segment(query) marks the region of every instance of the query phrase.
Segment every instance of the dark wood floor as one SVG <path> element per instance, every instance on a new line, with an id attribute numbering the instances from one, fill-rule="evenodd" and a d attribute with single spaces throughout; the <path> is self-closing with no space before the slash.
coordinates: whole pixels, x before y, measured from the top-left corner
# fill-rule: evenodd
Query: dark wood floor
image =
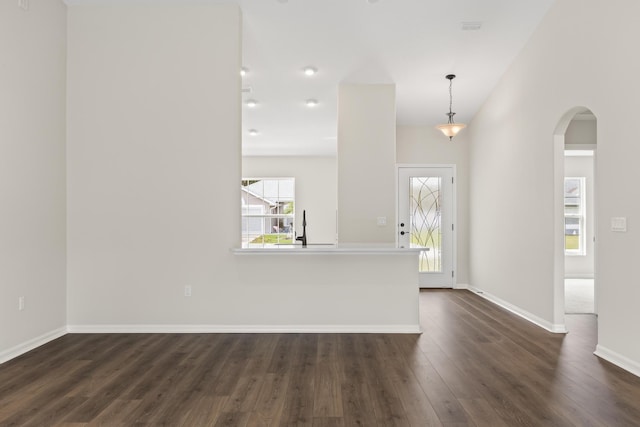
<path id="1" fill-rule="evenodd" d="M 104 334 L 70 334 L 0 366 L 0 425 L 35 426 L 71 425 L 230 426 L 294 425 L 325 426 L 440 426 L 640 426 L 640 379 L 595 357 L 595 317 L 586 314 L 568 317 L 569 335 L 550 334 L 466 291 L 435 290 L 421 293 L 422 335 L 294 334 Z"/>

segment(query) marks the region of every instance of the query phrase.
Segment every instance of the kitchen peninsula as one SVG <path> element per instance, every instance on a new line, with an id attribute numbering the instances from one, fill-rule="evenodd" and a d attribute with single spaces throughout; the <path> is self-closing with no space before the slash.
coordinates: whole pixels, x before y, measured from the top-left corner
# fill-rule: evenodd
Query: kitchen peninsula
<path id="1" fill-rule="evenodd" d="M 309 244 L 306 248 L 296 245 L 286 245 L 274 248 L 236 248 L 231 251 L 237 258 L 239 281 L 251 293 L 260 292 L 264 297 L 264 303 L 270 305 L 274 311 L 267 330 L 294 332 L 351 332 L 374 333 L 419 333 L 417 269 L 418 250 L 399 248 L 385 244 L 359 244 L 317 245 Z"/>

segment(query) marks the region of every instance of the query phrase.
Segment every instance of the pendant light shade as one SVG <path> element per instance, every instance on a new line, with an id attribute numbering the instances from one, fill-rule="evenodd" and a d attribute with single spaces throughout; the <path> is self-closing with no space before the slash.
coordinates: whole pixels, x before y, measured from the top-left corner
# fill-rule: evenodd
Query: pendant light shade
<path id="1" fill-rule="evenodd" d="M 436 128 L 443 132 L 444 135 L 449 137 L 451 141 L 451 139 L 458 134 L 461 130 L 465 128 L 467 126 L 464 124 L 450 122 L 452 123 L 443 124 L 436 126 Z"/>
<path id="2" fill-rule="evenodd" d="M 454 123 L 453 117 L 456 113 L 452 112 L 452 80 L 457 76 L 450 74 L 445 77 L 450 81 L 449 88 L 449 98 L 450 96 L 449 112 L 447 113 L 448 119 L 447 123 L 436 126 L 436 128 L 443 132 L 444 135 L 449 137 L 450 141 L 451 139 L 467 126 L 464 124 L 458 123 Z"/>

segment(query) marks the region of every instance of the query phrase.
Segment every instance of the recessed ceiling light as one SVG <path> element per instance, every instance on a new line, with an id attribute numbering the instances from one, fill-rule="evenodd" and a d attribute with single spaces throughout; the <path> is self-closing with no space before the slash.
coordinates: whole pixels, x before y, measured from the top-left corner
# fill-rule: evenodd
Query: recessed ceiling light
<path id="1" fill-rule="evenodd" d="M 246 105 L 251 108 L 257 107 L 258 103 L 257 101 L 253 99 L 250 99 L 246 101 Z"/>
<path id="2" fill-rule="evenodd" d="M 250 136 L 257 136 L 259 134 L 258 130 L 254 129 L 250 129 L 248 132 Z"/>
<path id="3" fill-rule="evenodd" d="M 308 66 L 304 68 L 304 74 L 308 76 L 312 76 L 316 74 L 317 73 L 317 69 L 311 66 Z"/>
<path id="4" fill-rule="evenodd" d="M 244 77 L 248 73 L 248 69 L 246 67 L 242 67 L 240 71 L 240 75 Z"/>
<path id="5" fill-rule="evenodd" d="M 305 102 L 306 106 L 311 108 L 316 106 L 318 105 L 318 101 L 315 99 L 307 99 Z"/>

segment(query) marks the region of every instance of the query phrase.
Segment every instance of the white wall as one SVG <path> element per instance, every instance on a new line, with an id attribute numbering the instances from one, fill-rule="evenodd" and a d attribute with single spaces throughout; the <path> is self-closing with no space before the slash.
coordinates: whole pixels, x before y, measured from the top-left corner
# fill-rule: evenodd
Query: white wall
<path id="1" fill-rule="evenodd" d="M 240 107 L 241 18 L 238 6 L 191 3 L 69 6 L 68 25 L 68 225 L 68 291 L 70 324 L 103 323 L 197 323 L 234 307 L 226 301 L 229 266 L 234 260 L 228 249 L 238 244 L 240 236 Z M 184 299 L 184 285 L 191 285 L 198 298 Z"/>
<path id="2" fill-rule="evenodd" d="M 339 86 L 338 101 L 338 232 L 340 242 L 395 242 L 395 162 L 396 150 L 395 143 L 396 123 L 395 100 L 395 85 L 381 84 L 344 84 Z M 377 217 L 386 217 L 387 226 L 377 226 Z"/>
<path id="3" fill-rule="evenodd" d="M 640 86 L 636 78 L 617 78 L 616 72 L 623 69 L 626 76 L 636 76 L 640 70 L 640 57 L 628 53 L 635 50 L 640 31 L 635 20 L 640 14 L 640 3 L 621 0 L 558 0 L 468 128 L 471 135 L 471 284 L 553 324 L 562 323 L 554 308 L 554 258 L 556 253 L 554 226 L 554 156 L 553 135 L 559 121 L 567 111 L 577 106 L 589 108 L 597 118 L 598 155 L 596 168 L 598 204 L 596 232 L 598 239 L 598 252 L 596 264 L 596 283 L 606 283 L 599 298 L 599 314 L 598 323 L 599 353 L 640 373 L 640 341 L 636 339 L 635 325 L 640 324 L 640 312 L 636 309 L 640 296 L 635 267 L 640 228 L 634 226 L 640 217 L 640 199 L 629 196 L 629 186 L 640 181 L 640 170 L 637 166 L 640 151 L 634 127 L 626 125 L 635 122 Z M 619 216 L 628 217 L 628 233 L 614 233 L 609 230 L 610 218 Z"/>
<path id="4" fill-rule="evenodd" d="M 65 90 L 66 8 L 60 0 L 32 1 L 28 10 L 20 9 L 15 1 L 0 1 L 0 50 L 3 54 L 0 69 L 0 311 L 0 362 L 11 356 L 18 346 L 23 351 L 46 336 L 57 335 L 66 324 L 65 283 L 65 223 Z M 18 299 L 25 296 L 25 309 L 18 312 Z"/>
<path id="5" fill-rule="evenodd" d="M 334 243 L 336 239 L 337 180 L 337 162 L 335 157 L 251 157 L 243 156 L 242 161 L 242 177 L 295 177 L 296 206 L 295 210 L 296 220 L 296 229 L 298 234 L 302 234 L 302 214 L 305 209 L 307 213 L 307 234 L 309 243 Z"/>
<path id="6" fill-rule="evenodd" d="M 415 330 L 418 326 L 416 271 L 408 267 L 415 263 L 415 254 L 393 255 L 234 255 L 231 249 L 240 245 L 241 113 L 240 106 L 241 15 L 236 5 L 184 4 L 100 5 L 70 6 L 68 19 L 69 71 L 68 108 L 68 318 L 70 331 L 159 331 L 352 330 Z M 184 286 L 192 286 L 192 297 L 184 297 Z M 312 224 L 316 220 L 310 210 L 308 221 Z"/>
<path id="7" fill-rule="evenodd" d="M 469 285 L 469 148 L 468 131 L 463 131 L 451 141 L 438 130 L 433 127 L 418 127 L 398 126 L 396 140 L 396 157 L 398 163 L 411 164 L 451 164 L 456 165 L 457 178 L 456 182 L 457 208 L 456 234 L 457 266 L 456 283 L 462 286 Z"/>
<path id="8" fill-rule="evenodd" d="M 585 255 L 565 255 L 565 277 L 582 278 L 588 278 L 593 277 L 594 273 L 594 186 L 594 158 L 591 156 L 566 156 L 564 164 L 566 177 L 585 177 L 585 237 Z"/>

